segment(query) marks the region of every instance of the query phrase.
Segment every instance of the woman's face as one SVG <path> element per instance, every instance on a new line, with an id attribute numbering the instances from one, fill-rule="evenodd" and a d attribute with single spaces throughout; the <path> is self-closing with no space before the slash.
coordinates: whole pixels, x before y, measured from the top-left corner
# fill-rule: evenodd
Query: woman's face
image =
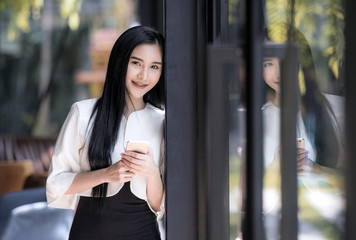
<path id="1" fill-rule="evenodd" d="M 263 76 L 264 80 L 266 83 L 268 85 L 278 93 L 280 90 L 280 62 L 278 58 L 265 58 L 263 62 Z"/>
<path id="2" fill-rule="evenodd" d="M 131 100 L 143 100 L 143 96 L 155 86 L 159 80 L 161 75 L 162 69 L 162 54 L 160 48 L 158 44 L 141 44 L 136 47 L 133 51 L 130 57 L 127 70 L 126 79 L 126 88 Z"/>

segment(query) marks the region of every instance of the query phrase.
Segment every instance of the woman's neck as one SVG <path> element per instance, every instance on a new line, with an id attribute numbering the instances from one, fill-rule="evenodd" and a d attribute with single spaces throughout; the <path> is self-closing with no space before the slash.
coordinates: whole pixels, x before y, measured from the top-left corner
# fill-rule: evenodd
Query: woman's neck
<path id="1" fill-rule="evenodd" d="M 280 94 L 278 93 L 277 92 L 271 100 L 272 104 L 276 106 L 276 107 L 280 107 Z"/>
<path id="2" fill-rule="evenodd" d="M 132 112 L 144 109 L 146 105 L 146 104 L 143 100 L 143 98 L 139 99 L 133 99 L 127 96 L 126 97 L 126 105 L 124 113 L 125 117 L 128 118 L 128 117 Z"/>

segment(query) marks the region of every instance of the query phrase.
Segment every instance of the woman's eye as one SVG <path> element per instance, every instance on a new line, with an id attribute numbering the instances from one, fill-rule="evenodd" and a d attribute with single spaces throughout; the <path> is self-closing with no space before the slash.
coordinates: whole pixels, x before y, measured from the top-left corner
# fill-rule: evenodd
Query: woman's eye
<path id="1" fill-rule="evenodd" d="M 273 65 L 272 64 L 271 62 L 267 62 L 263 64 L 264 67 L 268 67 Z"/>
<path id="2" fill-rule="evenodd" d="M 132 61 L 132 64 L 139 66 L 140 66 L 140 63 L 137 61 Z"/>
<path id="3" fill-rule="evenodd" d="M 153 65 L 152 67 L 153 69 L 158 70 L 160 68 L 156 65 Z"/>

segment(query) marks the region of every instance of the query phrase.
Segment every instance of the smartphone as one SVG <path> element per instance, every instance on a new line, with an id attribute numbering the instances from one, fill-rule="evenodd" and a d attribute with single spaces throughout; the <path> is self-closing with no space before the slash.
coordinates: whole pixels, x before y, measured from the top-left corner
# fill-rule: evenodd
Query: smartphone
<path id="1" fill-rule="evenodd" d="M 296 141 L 297 146 L 296 144 L 297 149 L 298 148 L 300 148 L 304 149 L 304 139 L 302 138 L 297 138 Z"/>
<path id="2" fill-rule="evenodd" d="M 132 151 L 144 154 L 147 154 L 148 152 L 148 142 L 142 141 L 128 141 L 126 147 L 126 151 Z"/>

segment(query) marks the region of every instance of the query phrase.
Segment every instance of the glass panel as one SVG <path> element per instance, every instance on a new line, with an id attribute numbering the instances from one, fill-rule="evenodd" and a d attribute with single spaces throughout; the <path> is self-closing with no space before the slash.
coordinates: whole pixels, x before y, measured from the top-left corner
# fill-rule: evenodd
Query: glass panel
<path id="1" fill-rule="evenodd" d="M 299 230 L 298 239 L 342 239 L 344 235 L 343 223 L 344 219 L 344 199 L 343 178 L 340 170 L 343 164 L 343 104 L 344 100 L 343 63 L 343 50 L 344 46 L 343 35 L 344 14 L 341 1 L 297 1 L 294 7 L 289 7 L 289 1 L 277 1 L 267 0 L 265 7 L 266 31 L 266 44 L 286 43 L 289 38 L 298 48 L 298 92 L 299 98 L 296 129 L 297 138 L 304 139 L 297 142 L 296 168 L 298 176 L 298 206 Z M 280 210 L 280 197 L 279 153 L 280 140 L 279 93 L 280 81 L 287 85 L 290 79 L 281 79 L 283 69 L 280 64 L 281 60 L 278 56 L 274 58 L 270 56 L 263 61 L 264 79 L 270 89 L 266 91 L 266 104 L 263 109 L 264 115 L 264 160 L 265 164 L 264 191 L 264 210 L 266 233 L 266 239 L 278 239 Z M 273 206 L 273 213 L 270 212 L 268 206 Z M 290 16 L 293 16 L 293 24 L 290 24 Z"/>
<path id="2" fill-rule="evenodd" d="M 55 137 L 69 110 L 71 104 L 75 101 L 100 95 L 105 75 L 106 64 L 112 45 L 121 32 L 130 26 L 136 24 L 136 1 L 126 0 L 95 1 L 87 0 L 59 0 L 33 1 L 11 0 L 0 3 L 0 79 L 0 135 L 43 136 Z"/>
<path id="3" fill-rule="evenodd" d="M 263 211 L 266 239 L 278 239 L 280 229 L 281 207 L 281 196 L 280 153 L 281 149 L 280 142 L 281 125 L 280 108 L 280 98 L 279 94 L 280 90 L 281 71 L 280 70 L 285 48 L 284 46 L 267 43 L 264 49 L 265 55 L 261 65 L 263 70 L 263 76 L 265 87 L 265 93 L 266 99 L 265 103 L 262 107 L 263 125 L 263 153 L 265 172 L 264 170 L 263 201 Z"/>
<path id="4" fill-rule="evenodd" d="M 230 222 L 230 239 L 234 239 L 241 234 L 242 210 L 242 192 L 241 185 L 242 177 L 241 173 L 242 151 L 242 147 L 245 142 L 245 109 L 241 105 L 241 86 L 237 80 L 236 82 L 237 74 L 237 66 L 231 65 L 229 66 L 225 66 L 225 76 L 228 77 L 229 89 L 229 180 Z"/>
<path id="5" fill-rule="evenodd" d="M 243 163 L 244 151 L 246 143 L 246 110 L 244 105 L 245 101 L 245 65 L 243 56 L 243 50 L 245 17 L 245 1 L 241 0 L 230 0 L 228 7 L 228 42 L 233 43 L 234 46 L 238 46 L 236 49 L 238 59 L 237 64 L 226 67 L 225 75 L 228 79 L 229 103 L 229 194 L 230 216 L 230 240 L 242 239 L 243 202 L 243 190 L 244 184 Z"/>

